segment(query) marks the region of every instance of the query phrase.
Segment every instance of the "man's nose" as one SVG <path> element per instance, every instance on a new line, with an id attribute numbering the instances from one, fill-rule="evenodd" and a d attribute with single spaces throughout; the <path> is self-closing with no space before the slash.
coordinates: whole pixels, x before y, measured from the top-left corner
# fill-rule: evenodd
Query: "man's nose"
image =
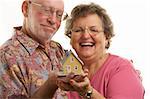
<path id="1" fill-rule="evenodd" d="M 47 21 L 52 25 L 54 25 L 56 23 L 56 19 L 57 20 L 55 15 L 54 14 L 49 16 L 48 17 Z"/>

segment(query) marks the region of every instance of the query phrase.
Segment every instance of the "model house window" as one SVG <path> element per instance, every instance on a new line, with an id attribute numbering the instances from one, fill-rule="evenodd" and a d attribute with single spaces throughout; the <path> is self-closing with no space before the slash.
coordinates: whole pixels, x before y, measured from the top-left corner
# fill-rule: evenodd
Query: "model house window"
<path id="1" fill-rule="evenodd" d="M 70 60 L 72 62 L 74 62 L 74 57 L 71 57 Z"/>
<path id="2" fill-rule="evenodd" d="M 76 64 L 74 67 L 74 71 L 77 72 L 78 70 L 78 66 Z"/>
<path id="3" fill-rule="evenodd" d="M 69 65 L 66 66 L 67 73 L 70 73 L 71 71 L 71 66 Z"/>

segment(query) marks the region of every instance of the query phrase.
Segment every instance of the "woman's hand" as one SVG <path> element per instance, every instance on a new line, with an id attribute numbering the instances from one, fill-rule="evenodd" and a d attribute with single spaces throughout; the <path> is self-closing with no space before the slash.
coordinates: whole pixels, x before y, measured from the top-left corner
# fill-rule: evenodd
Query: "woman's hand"
<path id="1" fill-rule="evenodd" d="M 68 91 L 75 91 L 79 93 L 80 95 L 84 95 L 89 89 L 90 91 L 92 87 L 91 87 L 89 78 L 87 77 L 88 75 L 88 70 L 86 69 L 84 69 L 84 72 L 80 75 L 76 75 L 73 73 L 68 74 L 66 77 L 58 77 L 57 82 L 58 87 L 63 90 Z"/>

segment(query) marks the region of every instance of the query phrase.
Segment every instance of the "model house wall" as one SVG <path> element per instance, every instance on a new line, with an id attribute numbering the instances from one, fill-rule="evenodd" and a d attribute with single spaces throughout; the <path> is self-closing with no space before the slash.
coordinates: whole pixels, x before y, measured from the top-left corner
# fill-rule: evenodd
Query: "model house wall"
<path id="1" fill-rule="evenodd" d="M 62 71 L 62 75 L 66 75 L 71 72 L 75 73 L 76 74 L 81 74 L 82 70 L 82 64 L 78 59 L 72 52 L 73 51 L 68 51 L 67 53 L 66 51 L 66 56 L 63 61 L 62 64 L 63 64 L 62 69 L 61 73 Z"/>

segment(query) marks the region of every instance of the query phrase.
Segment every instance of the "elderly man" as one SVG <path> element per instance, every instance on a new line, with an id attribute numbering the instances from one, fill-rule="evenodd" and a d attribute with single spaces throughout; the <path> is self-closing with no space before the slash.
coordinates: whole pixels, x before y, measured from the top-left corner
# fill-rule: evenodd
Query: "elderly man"
<path id="1" fill-rule="evenodd" d="M 0 51 L 0 98 L 2 99 L 9 98 L 13 99 L 34 98 L 53 98 L 55 93 L 58 88 L 55 81 L 53 80 L 56 77 L 53 71 L 59 71 L 59 69 L 61 65 L 60 61 L 61 61 L 64 54 L 64 52 L 62 48 L 58 43 L 51 40 L 52 37 L 56 32 L 59 28 L 64 14 L 64 4 L 63 0 L 25 0 L 22 4 L 22 12 L 24 16 L 24 21 L 23 26 L 18 27 L 14 27 L 15 33 L 12 38 L 7 41 L 6 43 L 1 46 Z M 57 92 L 55 96 L 58 96 Z M 57 91 L 59 94 L 60 92 Z M 59 97 L 61 96 L 60 94 Z"/>

